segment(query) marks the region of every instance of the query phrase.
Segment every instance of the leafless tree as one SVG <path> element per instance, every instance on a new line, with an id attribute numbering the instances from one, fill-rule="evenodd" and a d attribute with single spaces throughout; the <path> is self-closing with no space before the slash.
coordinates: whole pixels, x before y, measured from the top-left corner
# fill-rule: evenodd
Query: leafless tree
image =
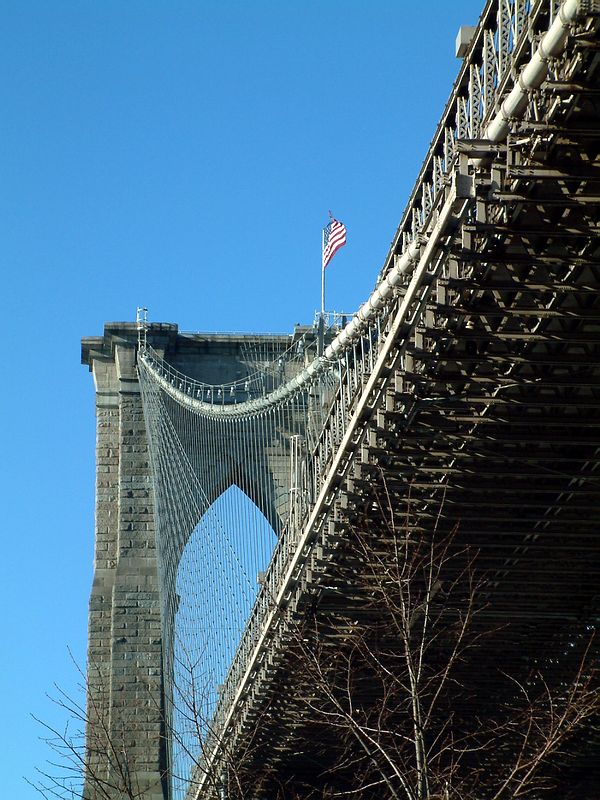
<path id="1" fill-rule="evenodd" d="M 81 702 L 57 686 L 51 699 L 65 719 L 64 727 L 59 728 L 35 717 L 44 730 L 44 738 L 51 752 L 47 767 L 39 770 L 39 778 L 27 782 L 47 800 L 58 798 L 62 800 L 143 800 L 150 794 L 154 795 L 159 784 L 176 784 L 192 788 L 201 783 L 212 796 L 222 796 L 224 785 L 231 788 L 228 792 L 240 797 L 246 796 L 238 776 L 246 755 L 252 751 L 252 736 L 245 742 L 243 751 L 231 752 L 226 741 L 220 739 L 213 725 L 215 684 L 202 671 L 202 657 L 192 658 L 182 644 L 179 650 L 178 669 L 179 680 L 172 685 L 172 697 L 166 709 L 156 707 L 157 715 L 161 713 L 166 747 L 178 748 L 190 770 L 180 775 L 172 764 L 158 778 L 155 786 L 141 786 L 136 778 L 135 756 L 131 751 L 131 738 L 124 725 L 111 724 L 108 682 L 102 679 L 102 669 L 94 664 L 90 665 L 90 674 L 94 676 L 93 687 L 90 680 L 71 658 L 80 678 L 79 687 Z M 211 757 L 216 746 L 220 752 L 217 761 Z"/>
<path id="2" fill-rule="evenodd" d="M 474 674 L 489 645 L 506 639 L 510 631 L 490 624 L 486 614 L 486 575 L 478 570 L 478 552 L 460 544 L 456 530 L 442 536 L 436 529 L 429 537 L 407 525 L 396 525 L 395 516 L 382 511 L 385 536 L 351 530 L 351 550 L 361 560 L 361 602 L 352 608 L 354 618 L 332 619 L 316 613 L 295 631 L 296 656 L 306 676 L 297 694 L 308 716 L 319 723 L 326 746 L 323 770 L 311 787 L 305 785 L 303 796 L 366 798 L 384 796 L 400 800 L 503 800 L 540 797 L 556 783 L 558 772 L 572 762 L 587 732 L 595 730 L 600 716 L 600 693 L 589 633 L 573 633 L 568 661 L 551 675 L 538 668 L 511 675 L 511 665 L 500 664 L 483 680 Z M 483 659 L 482 670 L 490 667 Z"/>
<path id="3" fill-rule="evenodd" d="M 126 800 L 138 800 L 143 797 L 144 790 L 138 785 L 132 766 L 125 730 L 110 726 L 108 688 L 104 682 L 97 682 L 91 687 L 82 671 L 71 658 L 80 676 L 79 690 L 81 701 L 57 687 L 51 699 L 65 719 L 64 726 L 59 728 L 35 717 L 44 730 L 44 738 L 52 754 L 45 769 L 39 769 L 39 779 L 27 781 L 45 798 L 60 798 L 66 800 L 84 797 L 91 800 L 113 800 L 117 797 Z M 96 669 L 97 676 L 101 675 L 101 669 Z"/>
<path id="4" fill-rule="evenodd" d="M 178 744 L 192 766 L 191 774 L 162 776 L 204 786 L 203 796 L 230 800 L 340 798 L 363 800 L 385 797 L 397 800 L 507 800 L 544 797 L 560 779 L 560 771 L 573 763 L 588 739 L 600 740 L 600 694 L 592 630 L 572 632 L 568 657 L 554 670 L 538 666 L 515 670 L 513 663 L 490 663 L 489 653 L 498 653 L 510 638 L 510 628 L 500 627 L 488 615 L 487 575 L 480 569 L 478 551 L 461 543 L 459 528 L 442 534 L 437 524 L 429 535 L 395 516 L 388 498 L 381 505 L 379 530 L 357 525 L 348 531 L 347 551 L 353 554 L 349 587 L 354 598 L 334 613 L 315 608 L 302 619 L 288 622 L 287 672 L 280 678 L 287 705 L 299 720 L 298 737 L 309 738 L 316 769 L 311 776 L 256 769 L 258 744 L 250 734 L 244 745 L 219 739 L 211 718 L 213 688 L 201 673 L 202 660 L 185 657 L 172 699 L 178 710 L 178 723 L 173 725 L 172 708 L 165 721 L 165 734 Z M 106 698 L 97 686 L 86 709 L 60 692 L 57 702 L 75 723 L 60 731 L 48 727 L 50 743 L 59 758 L 58 774 L 46 770 L 38 787 L 45 797 L 79 798 L 85 781 L 87 796 L 96 800 L 143 800 L 143 791 L 135 784 L 125 738 L 108 727 Z M 267 726 L 279 712 L 266 701 L 261 711 Z M 600 794 L 579 795 L 577 800 L 597 800 Z M 87 724 L 87 747 L 82 735 Z"/>

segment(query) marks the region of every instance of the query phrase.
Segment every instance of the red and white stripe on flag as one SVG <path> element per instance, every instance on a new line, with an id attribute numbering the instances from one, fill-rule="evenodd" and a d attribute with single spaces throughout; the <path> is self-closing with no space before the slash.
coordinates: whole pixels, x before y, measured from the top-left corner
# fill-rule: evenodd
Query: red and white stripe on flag
<path id="1" fill-rule="evenodd" d="M 334 255 L 342 246 L 346 244 L 346 228 L 344 224 L 332 217 L 330 222 L 323 231 L 323 270 L 326 267 Z"/>

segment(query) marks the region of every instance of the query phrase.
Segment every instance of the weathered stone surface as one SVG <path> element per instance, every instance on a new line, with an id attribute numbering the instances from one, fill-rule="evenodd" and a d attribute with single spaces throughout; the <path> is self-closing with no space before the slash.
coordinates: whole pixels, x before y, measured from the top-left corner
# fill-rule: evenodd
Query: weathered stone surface
<path id="1" fill-rule="evenodd" d="M 109 781 L 117 787 L 113 792 L 115 800 L 127 796 L 118 766 L 127 767 L 137 795 L 144 800 L 167 800 L 168 794 L 163 688 L 163 642 L 155 536 L 154 503 L 147 438 L 136 368 L 137 329 L 133 323 L 106 324 L 103 337 L 85 338 L 82 344 L 82 360 L 93 373 L 96 389 L 97 444 L 95 570 L 89 609 L 88 720 L 89 772 L 85 790 L 86 800 L 107 796 L 97 791 L 99 781 Z M 249 366 L 243 363 L 243 350 L 256 337 L 219 335 L 203 336 L 179 336 L 176 325 L 152 324 L 147 336 L 153 347 L 187 375 L 218 383 L 238 379 Z M 270 475 L 275 506 L 260 508 L 272 522 L 287 515 L 289 464 L 283 461 L 275 448 L 271 453 L 266 448 L 264 463 L 249 465 L 249 476 Z M 215 498 L 223 488 L 222 467 L 215 465 L 212 476 Z M 267 337 L 283 348 L 289 344 L 289 337 Z M 122 753 L 122 765 L 104 754 L 112 750 Z"/>
<path id="2" fill-rule="evenodd" d="M 90 763 L 84 795 L 91 800 L 100 796 L 99 783 L 106 780 L 115 786 L 114 797 L 125 797 L 127 781 L 148 800 L 162 800 L 167 797 L 165 744 L 161 689 L 162 684 L 159 589 L 157 573 L 152 489 L 145 427 L 135 365 L 136 331 L 134 325 L 107 326 L 104 338 L 83 340 L 83 359 L 93 372 L 96 388 L 97 458 L 95 572 L 90 601 L 88 665 L 88 747 Z M 113 749 L 119 754 L 113 757 L 103 755 Z M 177 329 L 173 326 L 165 326 L 167 333 Z"/>

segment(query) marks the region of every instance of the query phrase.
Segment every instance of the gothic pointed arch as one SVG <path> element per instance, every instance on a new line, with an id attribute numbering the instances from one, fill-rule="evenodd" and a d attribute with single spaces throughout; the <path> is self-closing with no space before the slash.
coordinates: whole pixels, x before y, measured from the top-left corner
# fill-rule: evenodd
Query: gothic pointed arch
<path id="1" fill-rule="evenodd" d="M 178 601 L 174 619 L 173 666 L 173 775 L 186 777 L 193 762 L 192 755 L 200 750 L 199 733 L 206 733 L 218 699 L 218 688 L 223 682 L 234 656 L 277 539 L 276 532 L 258 505 L 238 484 L 232 483 L 213 500 L 202 516 L 183 549 L 179 562 L 175 589 Z M 190 706 L 196 708 L 196 719 L 190 719 Z"/>

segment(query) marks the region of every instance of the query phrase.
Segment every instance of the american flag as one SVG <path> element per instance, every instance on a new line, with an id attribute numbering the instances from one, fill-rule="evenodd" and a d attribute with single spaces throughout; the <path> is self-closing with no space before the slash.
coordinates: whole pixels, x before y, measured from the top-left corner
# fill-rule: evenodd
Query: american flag
<path id="1" fill-rule="evenodd" d="M 323 251 L 322 256 L 324 269 L 337 251 L 346 243 L 346 228 L 343 223 L 332 217 L 330 221 L 323 231 Z"/>

